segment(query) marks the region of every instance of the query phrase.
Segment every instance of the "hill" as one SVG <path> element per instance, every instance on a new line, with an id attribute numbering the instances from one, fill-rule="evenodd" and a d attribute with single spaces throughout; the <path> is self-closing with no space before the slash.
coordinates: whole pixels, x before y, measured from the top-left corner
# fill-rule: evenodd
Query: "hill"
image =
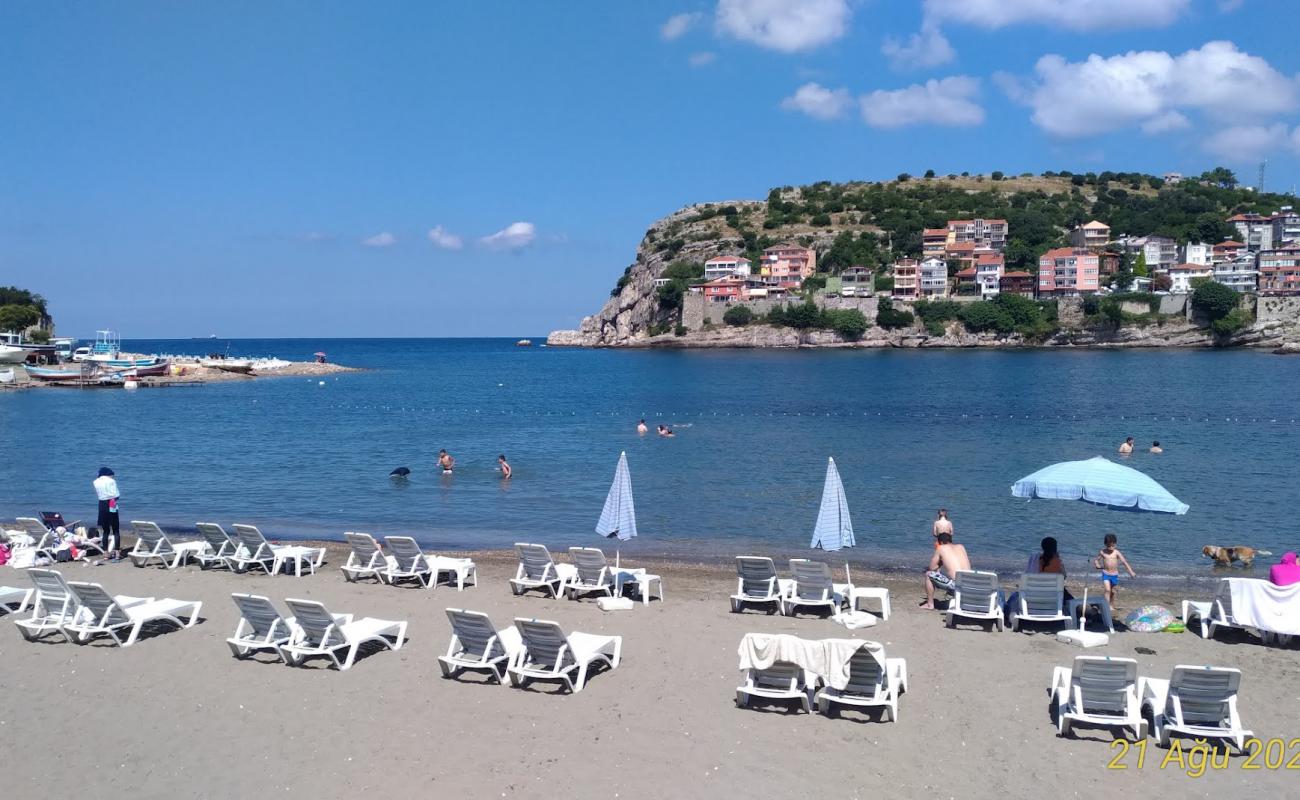
<path id="1" fill-rule="evenodd" d="M 1293 195 L 1261 193 L 1239 186 L 1231 172 L 1219 167 L 1196 178 L 1168 184 L 1160 177 L 1138 173 L 1088 173 L 1050 172 L 1039 175 L 961 175 L 913 177 L 905 174 L 892 181 L 831 183 L 772 188 L 765 200 L 736 200 L 689 205 L 652 224 L 638 247 L 635 261 L 624 270 L 604 307 L 573 332 L 557 332 L 556 342 L 593 346 L 624 344 L 669 329 L 679 322 L 682 285 L 702 273 L 702 262 L 717 255 L 741 253 L 757 263 L 764 247 L 792 240 L 818 250 L 817 271 L 830 276 L 853 264 L 881 270 L 899 257 L 920 255 L 922 229 L 944 227 L 949 219 L 1007 219 L 1006 268 L 1036 271 L 1038 257 L 1049 248 L 1065 244 L 1068 229 L 1095 218 L 1110 225 L 1114 236 L 1158 234 L 1185 241 L 1217 242 L 1236 235 L 1226 218 L 1236 213 L 1270 213 L 1297 202 Z M 657 290 L 655 278 L 677 277 L 672 286 Z"/>

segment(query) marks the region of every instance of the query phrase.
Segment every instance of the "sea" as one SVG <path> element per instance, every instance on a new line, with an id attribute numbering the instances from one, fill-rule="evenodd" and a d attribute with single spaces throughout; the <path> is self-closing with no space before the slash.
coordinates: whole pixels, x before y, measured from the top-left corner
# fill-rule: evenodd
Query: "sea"
<path id="1" fill-rule="evenodd" d="M 256 523 L 271 539 L 341 539 L 344 531 L 413 535 L 431 549 L 495 549 L 530 540 L 556 548 L 603 544 L 594 529 L 620 453 L 627 453 L 640 536 L 604 546 L 621 554 L 713 561 L 740 554 L 807 555 L 829 457 L 835 458 L 848 498 L 858 546 L 829 558 L 881 569 L 920 570 L 932 553 L 931 521 L 944 506 L 977 567 L 1018 570 L 1043 536 L 1056 536 L 1070 573 L 1086 573 L 1105 533 L 1114 532 L 1138 575 L 1182 579 L 1213 575 L 1202 545 L 1246 545 L 1276 553 L 1300 549 L 1296 512 L 1300 493 L 1300 359 L 1247 351 L 1121 350 L 657 350 L 518 347 L 512 339 L 225 339 L 128 341 L 131 351 L 310 359 L 315 351 L 361 371 L 323 377 L 280 377 L 141 391 L 54 389 L 0 393 L 0 520 L 47 509 L 94 522 L 96 504 L 91 482 L 102 465 L 117 472 L 124 520 L 147 519 L 183 533 L 199 521 Z M 1015 480 L 1051 463 L 1104 455 L 1147 473 L 1191 507 L 1185 516 L 1116 511 L 1078 501 L 1013 499 Z M 443 447 L 457 458 L 455 474 L 443 475 L 434 462 Z M 1117 445 L 1130 434 L 1140 445 L 1131 457 L 1116 456 Z M 505 454 L 515 473 L 507 482 L 496 469 L 497 455 Z M 1268 559 L 1229 574 L 1265 574 Z M 402 465 L 412 471 L 405 481 L 388 477 Z M 659 424 L 672 427 L 672 439 L 654 435 Z M 1163 454 L 1145 452 L 1158 439 Z M 652 433 L 637 435 L 640 418 Z"/>

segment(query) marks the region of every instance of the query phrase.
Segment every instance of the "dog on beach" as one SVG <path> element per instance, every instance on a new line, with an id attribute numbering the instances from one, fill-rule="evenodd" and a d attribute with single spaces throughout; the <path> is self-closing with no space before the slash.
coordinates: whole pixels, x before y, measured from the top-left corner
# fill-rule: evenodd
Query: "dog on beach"
<path id="1" fill-rule="evenodd" d="M 1265 556 L 1272 555 L 1270 551 L 1257 550 L 1247 546 L 1222 547 L 1211 545 L 1205 545 L 1202 550 L 1203 556 L 1213 559 L 1218 566 L 1228 566 L 1235 562 L 1240 562 L 1243 566 L 1250 567 L 1257 555 Z"/>

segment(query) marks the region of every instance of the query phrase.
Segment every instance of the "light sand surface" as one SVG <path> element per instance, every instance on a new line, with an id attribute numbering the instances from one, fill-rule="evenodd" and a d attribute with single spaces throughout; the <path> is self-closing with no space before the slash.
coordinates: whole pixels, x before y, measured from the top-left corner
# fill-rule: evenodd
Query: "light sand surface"
<path id="1" fill-rule="evenodd" d="M 826 619 L 728 613 L 734 580 L 726 567 L 644 563 L 664 577 L 667 601 L 625 612 L 602 613 L 593 602 L 510 595 L 511 557 L 478 553 L 480 585 L 462 592 L 346 583 L 337 568 L 343 558 L 336 548 L 320 574 L 300 578 L 152 568 L 62 566 L 69 579 L 100 581 L 113 593 L 203 600 L 202 623 L 192 629 L 159 631 L 126 650 L 101 644 L 25 643 L 11 626 L 0 637 L 0 739 L 6 746 L 3 798 L 348 797 L 364 792 L 396 796 L 639 798 L 751 797 L 1108 797 L 1140 793 L 1153 797 L 1292 796 L 1300 770 L 1243 770 L 1244 757 L 1195 779 L 1174 764 L 1160 768 L 1166 752 L 1149 739 L 1144 768 L 1130 751 L 1125 770 L 1107 770 L 1115 751 L 1108 730 L 1080 730 L 1078 739 L 1058 739 L 1046 692 L 1052 670 L 1085 651 L 1056 642 L 1051 635 L 945 629 L 942 614 L 919 610 L 920 582 L 891 580 L 894 616 L 855 634 Z M 777 708 L 745 711 L 734 706 L 738 640 L 748 631 L 872 639 L 908 662 L 910 691 L 901 698 L 899 722 L 848 713 L 836 720 Z M 584 692 L 571 696 L 546 683 L 524 690 L 487 684 L 477 675 L 445 681 L 435 662 L 448 643 L 447 606 L 485 611 L 502 627 L 518 616 L 557 620 L 567 629 L 624 636 L 621 667 L 594 675 Z M 303 668 L 233 659 L 224 642 L 239 620 L 230 592 L 322 599 L 335 612 L 409 621 L 409 640 L 400 651 L 375 651 L 341 674 L 319 659 Z M 1233 665 L 1244 671 L 1240 715 L 1259 737 L 1300 737 L 1300 648 L 1263 647 L 1248 635 L 1231 631 L 1215 642 L 1189 635 L 1118 633 L 1109 646 L 1086 652 L 1137 658 L 1142 675 L 1166 678 L 1177 663 Z M 24 573 L 0 569 L 0 584 L 26 585 Z M 1175 608 L 1178 596 L 1150 598 Z"/>

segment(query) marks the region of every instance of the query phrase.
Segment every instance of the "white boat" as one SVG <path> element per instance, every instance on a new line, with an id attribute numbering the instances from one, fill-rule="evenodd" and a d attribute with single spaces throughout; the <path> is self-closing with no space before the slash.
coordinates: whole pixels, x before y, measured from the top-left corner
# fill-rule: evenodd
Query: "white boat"
<path id="1" fill-rule="evenodd" d="M 153 356 L 138 358 L 123 358 L 120 349 L 120 337 L 112 330 L 101 330 L 96 332 L 96 343 L 90 348 L 77 348 L 71 359 L 78 362 L 90 361 L 109 367 L 125 368 L 138 367 L 146 368 L 159 365 L 162 361 L 159 357 Z"/>
<path id="2" fill-rule="evenodd" d="M 25 361 L 28 355 L 28 351 L 20 347 L 6 344 L 0 344 L 0 364 L 20 364 Z"/>
<path id="3" fill-rule="evenodd" d="M 16 382 L 14 368 L 10 368 L 6 370 L 0 370 L 0 384 L 12 384 Z"/>

